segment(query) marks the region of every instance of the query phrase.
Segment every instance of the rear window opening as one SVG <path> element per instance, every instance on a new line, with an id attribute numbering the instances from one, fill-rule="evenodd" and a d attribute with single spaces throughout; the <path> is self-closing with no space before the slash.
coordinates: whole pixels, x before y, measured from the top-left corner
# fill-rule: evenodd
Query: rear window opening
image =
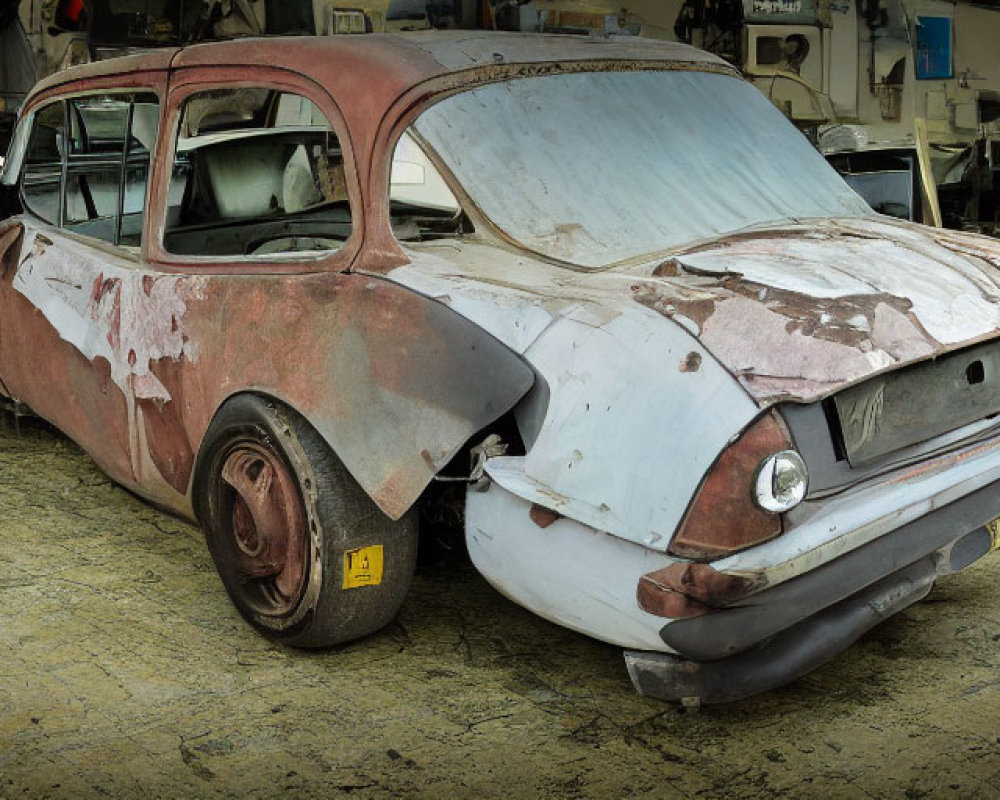
<path id="1" fill-rule="evenodd" d="M 169 190 L 165 249 L 172 254 L 251 257 L 307 252 L 319 255 L 338 250 L 351 235 L 352 222 L 343 151 L 330 123 L 311 101 L 297 95 L 264 89 L 202 91 L 188 99 L 183 106 Z"/>
<path id="2" fill-rule="evenodd" d="M 399 241 L 416 242 L 460 236 L 474 232 L 474 227 L 437 168 L 429 157 L 413 131 L 404 132 L 397 144 L 392 160 L 390 180 L 390 210 L 393 233 Z"/>

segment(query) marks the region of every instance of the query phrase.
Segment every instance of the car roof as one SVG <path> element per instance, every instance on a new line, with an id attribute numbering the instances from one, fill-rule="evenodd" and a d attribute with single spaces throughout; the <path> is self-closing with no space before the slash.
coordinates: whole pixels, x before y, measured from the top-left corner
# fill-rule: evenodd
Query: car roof
<path id="1" fill-rule="evenodd" d="M 171 60 L 180 48 L 167 47 L 66 68 L 52 74 L 36 83 L 26 99 L 25 106 L 37 95 L 57 86 L 77 80 L 95 78 L 147 71 L 161 71 L 169 68 Z"/>
<path id="2" fill-rule="evenodd" d="M 456 30 L 390 34 L 375 34 L 311 37 L 279 37 L 247 38 L 162 49 L 83 65 L 58 72 L 37 84 L 31 96 L 70 81 L 150 70 L 205 66 L 276 65 L 306 75 L 335 91 L 361 91 L 387 99 L 398 96 L 421 81 L 449 74 L 504 65 L 535 65 L 574 62 L 645 62 L 662 62 L 688 69 L 732 70 L 727 63 L 713 55 L 679 43 L 632 37 L 596 37 Z"/>

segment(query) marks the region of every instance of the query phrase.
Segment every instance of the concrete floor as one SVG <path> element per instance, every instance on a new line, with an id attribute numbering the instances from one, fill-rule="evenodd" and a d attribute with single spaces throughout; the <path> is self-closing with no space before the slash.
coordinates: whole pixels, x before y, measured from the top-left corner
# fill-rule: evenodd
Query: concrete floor
<path id="1" fill-rule="evenodd" d="M 197 530 L 148 507 L 108 481 L 76 447 L 40 423 L 23 423 L 19 438 L 5 421 L 0 438 L 0 797 L 487 797 L 991 797 L 1000 792 L 1000 556 L 982 562 L 939 585 L 925 601 L 877 629 L 833 663 L 785 689 L 734 706 L 689 712 L 635 696 L 618 650 L 548 624 L 502 599 L 461 559 L 420 571 L 398 621 L 377 636 L 334 651 L 307 654 L 269 644 L 240 621 L 221 588 Z"/>

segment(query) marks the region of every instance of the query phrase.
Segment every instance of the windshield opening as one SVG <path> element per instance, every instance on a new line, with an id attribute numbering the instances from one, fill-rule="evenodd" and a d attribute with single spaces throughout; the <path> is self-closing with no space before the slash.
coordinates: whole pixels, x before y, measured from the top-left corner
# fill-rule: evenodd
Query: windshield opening
<path id="1" fill-rule="evenodd" d="M 448 97 L 425 111 L 413 125 L 486 217 L 512 239 L 545 256 L 587 267 L 600 267 L 754 226 L 812 217 L 857 216 L 873 213 L 800 133 L 751 84 L 718 72 L 668 71 L 562 73 L 483 85 Z"/>

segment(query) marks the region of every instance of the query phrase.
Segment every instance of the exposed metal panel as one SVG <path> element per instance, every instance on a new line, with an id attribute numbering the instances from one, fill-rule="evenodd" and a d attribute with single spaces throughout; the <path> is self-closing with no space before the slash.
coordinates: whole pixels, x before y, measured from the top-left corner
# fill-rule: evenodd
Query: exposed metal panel
<path id="1" fill-rule="evenodd" d="M 833 398 L 837 411 L 847 457 L 852 465 L 860 464 L 1000 412 L 1000 347 L 994 342 L 884 374 L 838 393 Z"/>
<path id="2" fill-rule="evenodd" d="M 529 389 L 534 379 L 531 370 L 506 347 L 443 305 L 385 280 L 368 276 L 321 274 L 290 279 L 278 277 L 216 279 L 206 286 L 189 322 L 189 336 L 200 344 L 199 375 L 189 374 L 189 390 L 200 393 L 198 421 L 191 420 L 194 441 L 199 441 L 210 414 L 230 393 L 249 389 L 272 394 L 300 411 L 317 428 L 362 486 L 388 515 L 397 518 L 409 508 L 429 481 L 471 435 L 510 408 Z M 225 321 L 226 337 L 218 336 L 219 319 Z M 208 382 L 206 376 L 223 375 L 222 382 Z"/>

